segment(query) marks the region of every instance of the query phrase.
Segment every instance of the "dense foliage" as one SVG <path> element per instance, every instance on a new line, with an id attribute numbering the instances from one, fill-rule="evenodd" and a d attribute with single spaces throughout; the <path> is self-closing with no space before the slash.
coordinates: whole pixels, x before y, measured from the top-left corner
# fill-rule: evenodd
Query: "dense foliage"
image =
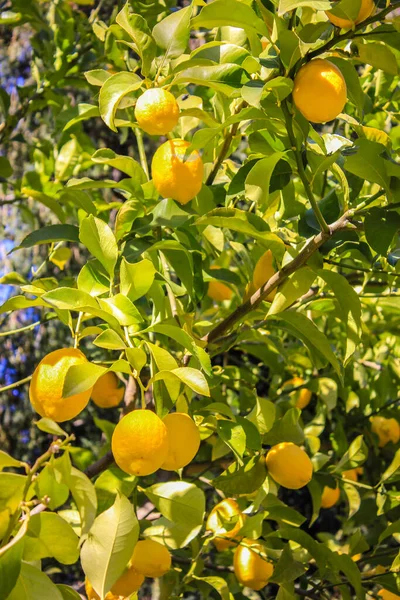
<path id="1" fill-rule="evenodd" d="M 400 450 L 399 446 L 400 300 L 397 283 L 400 276 L 400 31 L 399 2 L 380 0 L 360 23 L 356 20 L 366 0 L 223 0 L 182 2 L 59 0 L 0 0 L 0 449 L 0 600 L 72 600 L 85 597 L 84 578 L 90 579 L 89 598 L 107 598 L 130 562 L 156 555 L 158 546 L 139 552 L 137 544 L 156 540 L 169 549 L 173 563 L 161 556 L 165 568 L 139 571 L 148 576 L 137 592 L 111 598 L 205 598 L 352 599 L 400 597 Z M 110 450 L 135 445 L 135 436 L 113 434 L 116 426 L 141 407 L 161 418 L 176 411 L 191 415 L 202 440 L 195 458 L 181 469 L 160 460 L 154 472 L 138 477 Z M 37 407 L 35 368 L 47 354 L 62 348 L 79 348 L 88 360 L 69 368 L 62 386 L 63 398 L 94 396 L 93 386 L 115 372 L 123 391 L 110 409 L 91 402 L 74 418 L 38 417 L 29 400 Z M 135 110 L 137 99 L 154 86 L 168 90 L 178 100 L 179 121 L 167 135 L 146 134 Z M 315 84 L 304 86 L 305 106 L 294 86 L 299 70 L 326 58 L 348 98 L 332 122 L 304 117 L 338 105 Z M 175 138 L 186 140 L 175 200 L 159 193 L 172 171 L 163 154 L 160 167 L 150 166 L 156 149 Z M 191 161 L 198 150 L 204 164 L 203 186 L 193 199 L 189 189 Z M 240 570 L 249 546 L 256 550 L 261 587 Z M 150 425 L 142 446 L 153 463 L 157 462 L 158 425 Z M 234 531 L 229 541 L 217 537 L 213 509 L 224 498 L 231 498 L 217 526 Z M 181 456 L 188 452 L 194 437 L 184 441 L 181 425 L 174 436 Z M 282 443 L 296 453 L 279 462 L 275 447 Z M 342 29 L 333 25 L 328 10 L 351 23 Z M 57 387 L 50 372 L 44 401 L 51 399 Z"/>

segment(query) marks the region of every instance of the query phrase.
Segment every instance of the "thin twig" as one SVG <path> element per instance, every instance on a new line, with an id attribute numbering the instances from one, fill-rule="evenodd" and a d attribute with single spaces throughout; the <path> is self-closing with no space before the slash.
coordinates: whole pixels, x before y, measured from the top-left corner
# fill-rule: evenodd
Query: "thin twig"
<path id="1" fill-rule="evenodd" d="M 32 375 L 29 376 L 18 381 L 0 388 L 0 393 L 19 387 L 30 381 L 32 379 Z"/>

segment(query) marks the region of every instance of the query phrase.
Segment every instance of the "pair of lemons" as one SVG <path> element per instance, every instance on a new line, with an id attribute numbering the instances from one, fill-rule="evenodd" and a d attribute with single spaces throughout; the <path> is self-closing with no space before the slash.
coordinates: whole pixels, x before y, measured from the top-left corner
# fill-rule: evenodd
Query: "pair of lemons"
<path id="1" fill-rule="evenodd" d="M 121 598 L 127 598 L 139 589 L 146 577 L 155 578 L 161 577 L 171 569 L 171 555 L 167 548 L 163 545 L 147 538 L 146 540 L 138 541 L 135 547 L 130 561 L 122 575 L 112 587 L 110 592 L 105 596 L 105 600 L 118 600 Z M 85 582 L 85 587 L 88 600 L 100 600 L 99 596 L 93 588 L 93 587 L 87 578 Z"/>
<path id="2" fill-rule="evenodd" d="M 125 415 L 115 428 L 112 439 L 112 450 L 118 466 L 127 473 L 139 476 L 148 475 L 161 468 L 168 470 L 177 470 L 187 465 L 195 456 L 200 445 L 200 435 L 196 425 L 189 415 L 182 413 L 170 413 L 162 420 L 150 410 L 136 410 Z M 57 422 L 61 422 L 72 419 L 84 409 L 92 396 L 100 406 L 114 406 L 122 400 L 123 389 L 116 386 L 114 373 L 106 373 L 94 388 L 65 398 L 63 394 L 64 381 L 69 368 L 73 366 L 82 366 L 88 362 L 85 356 L 79 349 L 66 348 L 54 351 L 45 356 L 34 371 L 29 391 L 30 400 L 36 412 Z"/>

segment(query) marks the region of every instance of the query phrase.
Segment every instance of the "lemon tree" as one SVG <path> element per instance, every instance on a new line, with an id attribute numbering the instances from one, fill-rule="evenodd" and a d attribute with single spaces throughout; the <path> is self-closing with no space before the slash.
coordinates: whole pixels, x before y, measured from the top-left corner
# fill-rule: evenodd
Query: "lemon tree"
<path id="1" fill-rule="evenodd" d="M 361 600 L 400 598 L 400 336 L 400 234 L 400 2 L 393 0 L 223 0 L 183 2 L 5 0 L 0 5 L 0 161 L 0 571 L 0 600 L 80 600 L 194 599 Z M 14 76 L 16 56 L 23 49 L 24 75 Z"/>

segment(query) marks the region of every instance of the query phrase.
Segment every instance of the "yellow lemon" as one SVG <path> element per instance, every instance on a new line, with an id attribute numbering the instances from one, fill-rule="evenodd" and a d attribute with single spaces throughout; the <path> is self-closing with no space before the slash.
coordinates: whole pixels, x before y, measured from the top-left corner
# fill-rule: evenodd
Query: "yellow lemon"
<path id="1" fill-rule="evenodd" d="M 266 465 L 270 475 L 278 484 L 289 489 L 299 489 L 307 485 L 312 478 L 313 470 L 312 462 L 306 452 L 292 442 L 284 442 L 272 447 L 269 451 L 266 458 Z"/>
<path id="2" fill-rule="evenodd" d="M 217 302 L 221 302 L 226 300 L 230 300 L 234 292 L 225 284 L 219 281 L 214 280 L 209 282 L 207 294 L 209 297 Z"/>
<path id="3" fill-rule="evenodd" d="M 374 0 L 362 0 L 360 9 L 357 17 L 353 23 L 358 24 L 365 20 L 372 15 L 375 9 L 375 5 Z M 350 29 L 353 25 L 352 21 L 347 19 L 338 17 L 333 14 L 329 11 L 325 11 L 329 19 L 334 25 L 343 29 Z"/>
<path id="4" fill-rule="evenodd" d="M 211 511 L 206 524 L 206 529 L 217 536 L 213 541 L 218 551 L 223 551 L 229 548 L 236 546 L 235 542 L 230 540 L 238 540 L 238 533 L 244 524 L 245 516 L 240 510 L 236 500 L 231 498 L 227 498 L 218 503 Z"/>
<path id="5" fill-rule="evenodd" d="M 338 501 L 340 497 L 340 491 L 339 487 L 333 488 L 335 489 L 325 486 L 322 493 L 321 502 L 321 506 L 324 508 L 330 508 L 334 506 Z"/>
<path id="6" fill-rule="evenodd" d="M 254 269 L 252 281 L 248 284 L 247 284 L 244 297 L 245 302 L 276 273 L 276 271 L 273 265 L 273 256 L 271 251 L 267 250 L 258 260 Z M 275 289 L 267 296 L 266 300 L 270 302 L 274 299 L 277 290 Z"/>
<path id="7" fill-rule="evenodd" d="M 327 60 L 323 59 L 314 59 L 302 67 L 297 74 L 294 80 L 293 99 L 296 106 L 306 119 L 315 123 L 322 123 L 333 120 L 342 112 L 347 100 L 347 89 L 345 80 L 340 70 L 334 64 Z"/>
<path id="8" fill-rule="evenodd" d="M 358 480 L 359 469 L 355 468 L 343 472 L 342 475 L 343 478 L 352 481 L 357 482 Z"/>
<path id="9" fill-rule="evenodd" d="M 399 441 L 400 437 L 400 426 L 397 420 L 393 418 L 388 419 L 388 418 L 378 416 L 370 417 L 372 431 L 378 436 L 379 440 L 379 447 L 384 447 L 387 443 L 392 442 L 395 444 Z"/>
<path id="10" fill-rule="evenodd" d="M 107 593 L 104 600 L 118 600 L 121 598 L 126 598 L 139 589 L 145 579 L 144 575 L 140 574 L 131 567 L 128 567 L 117 581 L 112 587 L 110 592 Z M 85 588 L 88 600 L 100 600 L 100 596 L 96 592 L 87 578 L 85 579 Z"/>
<path id="11" fill-rule="evenodd" d="M 147 577 L 155 578 L 160 577 L 167 573 L 171 567 L 171 555 L 167 548 L 163 545 L 155 541 L 148 539 L 144 540 L 138 541 L 134 549 L 131 561 L 131 565 L 136 571 Z"/>
<path id="12" fill-rule="evenodd" d="M 273 565 L 262 555 L 264 554 L 262 545 L 250 539 L 244 539 L 237 547 L 234 554 L 234 572 L 237 579 L 241 584 L 255 591 L 261 590 L 267 584 L 273 573 Z"/>
<path id="13" fill-rule="evenodd" d="M 124 397 L 125 387 L 120 383 L 118 378 L 114 372 L 109 371 L 100 377 L 95 384 L 92 390 L 91 398 L 96 405 L 102 408 L 116 407 Z"/>
<path id="14" fill-rule="evenodd" d="M 383 589 L 377 594 L 383 598 L 383 600 L 400 600 L 400 596 L 396 594 L 385 589 Z"/>
<path id="15" fill-rule="evenodd" d="M 175 412 L 167 415 L 163 420 L 163 422 L 167 428 L 169 447 L 168 453 L 165 460 L 161 466 L 162 469 L 172 471 L 182 468 L 191 462 L 197 453 L 200 445 L 200 435 L 197 426 L 191 417 L 184 413 Z"/>
<path id="16" fill-rule="evenodd" d="M 126 414 L 117 425 L 112 435 L 112 450 L 114 458 L 117 464 L 123 471 L 132 475 L 142 476 L 152 474 L 160 468 L 168 453 L 168 439 L 167 428 L 159 417 L 151 411 L 146 409 L 139 409 Z"/>
<path id="17" fill-rule="evenodd" d="M 177 125 L 179 118 L 179 107 L 175 98 L 170 92 L 160 88 L 154 88 L 146 90 L 138 99 L 135 108 L 135 117 L 141 129 L 151 135 L 164 135 L 168 133 Z"/>
<path id="18" fill-rule="evenodd" d="M 181 204 L 186 204 L 198 194 L 201 189 L 204 169 L 202 160 L 197 150 L 192 152 L 185 160 L 185 153 L 190 144 L 186 141 L 181 139 L 174 139 L 166 142 L 159 147 L 155 153 L 152 162 L 152 171 L 153 183 L 159 194 L 165 198 L 171 198 L 177 201 Z"/>
<path id="19" fill-rule="evenodd" d="M 63 388 L 65 379 L 68 369 L 72 366 L 84 365 L 88 362 L 85 356 L 79 349 L 71 348 L 64 348 L 52 352 L 46 355 L 40 362 L 34 371 L 30 385 L 29 392 L 30 401 L 36 412 L 43 417 L 47 417 L 57 422 L 62 422 L 74 418 L 85 408 L 89 401 L 92 389 L 91 388 L 81 393 L 65 398 L 63 396 Z"/>
<path id="20" fill-rule="evenodd" d="M 311 402 L 312 392 L 306 388 L 302 388 L 302 389 L 294 391 L 293 394 L 296 398 L 296 402 L 295 406 L 301 410 L 305 408 Z M 290 380 L 286 381 L 283 386 L 283 388 L 288 387 L 298 387 L 304 384 L 304 380 L 300 377 L 296 376 Z"/>

